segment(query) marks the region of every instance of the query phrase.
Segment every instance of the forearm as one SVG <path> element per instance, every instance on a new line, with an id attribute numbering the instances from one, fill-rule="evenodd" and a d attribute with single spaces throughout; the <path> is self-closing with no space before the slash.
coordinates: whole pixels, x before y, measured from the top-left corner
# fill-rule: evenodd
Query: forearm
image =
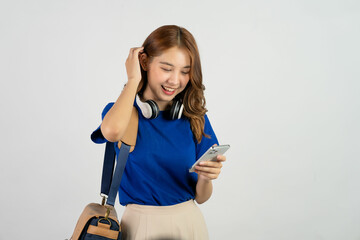
<path id="1" fill-rule="evenodd" d="M 119 141 L 125 133 L 127 127 L 129 123 L 138 85 L 138 81 L 129 80 L 127 84 L 126 84 L 117 100 L 112 107 L 107 113 L 104 118 L 101 125 L 101 130 L 104 136 L 108 141 L 115 142 Z"/>
<path id="2" fill-rule="evenodd" d="M 213 189 L 212 182 L 211 180 L 202 178 L 199 175 L 198 181 L 196 187 L 196 192 L 195 199 L 198 204 L 201 204 L 205 202 L 211 197 Z"/>

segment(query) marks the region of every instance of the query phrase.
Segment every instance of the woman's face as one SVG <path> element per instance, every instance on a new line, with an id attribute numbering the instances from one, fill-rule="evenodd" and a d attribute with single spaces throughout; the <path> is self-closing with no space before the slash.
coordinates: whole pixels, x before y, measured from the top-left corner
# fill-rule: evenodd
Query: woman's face
<path id="1" fill-rule="evenodd" d="M 151 99 L 155 101 L 158 105 L 161 110 L 165 110 L 169 103 L 169 102 L 173 100 L 175 96 L 184 90 L 189 81 L 190 63 L 190 58 L 188 53 L 183 49 L 177 47 L 173 47 L 163 52 L 160 56 L 154 57 L 150 63 L 147 68 L 147 74 L 148 82 L 143 94 L 145 100 Z"/>

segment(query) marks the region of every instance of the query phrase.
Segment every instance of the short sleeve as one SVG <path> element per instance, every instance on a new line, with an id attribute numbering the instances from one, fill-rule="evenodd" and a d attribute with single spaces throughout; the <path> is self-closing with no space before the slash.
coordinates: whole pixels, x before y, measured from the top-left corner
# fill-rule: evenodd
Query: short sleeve
<path id="1" fill-rule="evenodd" d="M 103 135 L 100 128 L 101 124 L 100 124 L 97 129 L 92 132 L 91 136 L 91 140 L 95 143 L 99 144 L 106 143 L 108 141 Z M 103 120 L 106 114 L 111 108 L 114 104 L 114 102 L 111 102 L 106 105 L 102 112 L 102 120 Z"/>
<path id="2" fill-rule="evenodd" d="M 209 148 L 215 144 L 219 145 L 217 138 L 215 134 L 208 118 L 206 114 L 205 113 L 204 119 L 205 117 L 205 121 L 204 130 L 205 134 L 209 135 L 210 137 L 210 138 L 203 136 L 201 142 L 196 145 L 196 159 L 199 159 Z"/>

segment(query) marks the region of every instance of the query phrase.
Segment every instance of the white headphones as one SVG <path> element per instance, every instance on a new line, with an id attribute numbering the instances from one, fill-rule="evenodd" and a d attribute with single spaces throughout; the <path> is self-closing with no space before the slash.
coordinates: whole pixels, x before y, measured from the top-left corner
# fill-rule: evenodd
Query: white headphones
<path id="1" fill-rule="evenodd" d="M 146 102 L 142 102 L 137 93 L 136 98 L 136 102 L 139 107 L 141 111 L 143 116 L 148 119 L 153 119 L 157 117 L 158 117 L 160 111 L 158 106 L 155 101 L 151 100 L 147 100 Z M 174 99 L 173 102 L 170 112 L 170 119 L 173 120 L 180 119 L 182 115 L 184 106 L 183 105 L 181 100 L 179 99 Z"/>

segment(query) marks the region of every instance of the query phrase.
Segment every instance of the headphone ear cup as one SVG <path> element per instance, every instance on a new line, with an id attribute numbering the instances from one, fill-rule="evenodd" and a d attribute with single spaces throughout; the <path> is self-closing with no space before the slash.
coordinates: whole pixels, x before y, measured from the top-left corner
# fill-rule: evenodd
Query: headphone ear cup
<path id="1" fill-rule="evenodd" d="M 159 114 L 160 111 L 158 106 L 155 101 L 151 100 L 147 100 L 146 103 L 148 103 L 149 107 L 150 105 L 151 110 L 151 114 L 149 118 L 152 119 L 157 118 Z"/>
<path id="2" fill-rule="evenodd" d="M 159 108 L 155 101 L 149 100 L 145 101 L 147 102 L 142 102 L 139 97 L 140 96 L 136 95 L 136 102 L 140 109 L 143 116 L 148 119 L 156 118 L 159 114 Z"/>
<path id="3" fill-rule="evenodd" d="M 173 102 L 172 107 L 170 111 L 170 119 L 173 120 L 180 119 L 182 115 L 183 109 L 183 105 L 181 101 L 179 100 L 177 100 Z"/>

